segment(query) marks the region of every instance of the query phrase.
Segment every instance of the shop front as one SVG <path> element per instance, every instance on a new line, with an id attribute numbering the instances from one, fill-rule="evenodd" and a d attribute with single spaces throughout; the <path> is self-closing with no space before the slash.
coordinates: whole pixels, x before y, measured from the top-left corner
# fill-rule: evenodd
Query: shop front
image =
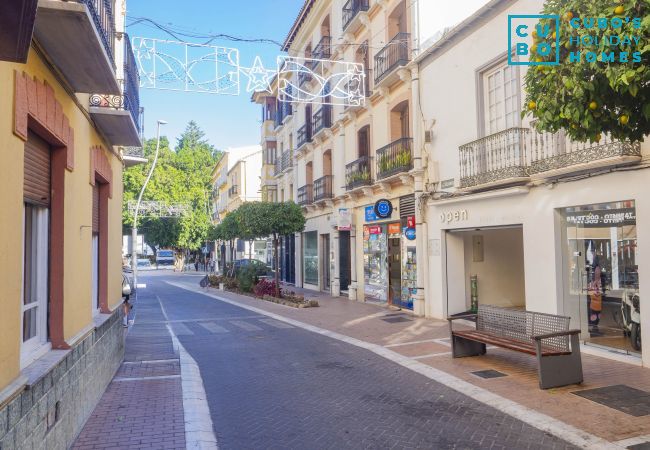
<path id="1" fill-rule="evenodd" d="M 405 309 L 413 309 L 413 299 L 417 292 L 417 265 L 415 235 L 415 217 L 410 215 L 389 221 L 379 221 L 383 218 L 389 218 L 391 214 L 382 213 L 375 205 L 366 206 L 365 213 L 366 223 L 363 227 L 364 294 L 367 301 L 386 303 Z"/>
<path id="2" fill-rule="evenodd" d="M 648 351 L 643 351 L 643 324 L 650 320 L 644 300 L 650 280 L 644 268 L 650 266 L 650 253 L 642 251 L 650 235 L 643 223 L 650 220 L 650 199 L 629 194 L 640 191 L 646 182 L 642 174 L 625 172 L 612 174 L 572 183 L 559 183 L 551 188 L 513 187 L 494 193 L 430 201 L 427 206 L 428 238 L 427 243 L 429 288 L 426 293 L 425 314 L 430 317 L 444 318 L 471 310 L 475 303 L 561 315 L 571 317 L 571 328 L 581 329 L 580 340 L 593 353 L 630 357 L 631 362 L 643 360 L 643 364 L 650 366 Z"/>
<path id="3" fill-rule="evenodd" d="M 614 348 L 627 352 L 641 352 L 641 332 L 636 210 L 634 200 L 578 206 L 561 209 L 564 250 L 564 309 L 566 314 L 571 316 L 573 327 L 581 329 L 581 338 L 588 344 Z"/>

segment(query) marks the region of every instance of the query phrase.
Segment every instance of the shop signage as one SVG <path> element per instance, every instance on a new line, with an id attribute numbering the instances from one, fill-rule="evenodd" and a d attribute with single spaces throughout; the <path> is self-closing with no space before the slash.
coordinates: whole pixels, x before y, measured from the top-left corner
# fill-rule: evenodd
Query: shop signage
<path id="1" fill-rule="evenodd" d="M 392 214 L 393 210 L 392 204 L 389 200 L 385 199 L 380 199 L 375 203 L 374 208 L 375 215 L 379 218 L 382 219 L 390 218 Z"/>
<path id="2" fill-rule="evenodd" d="M 351 213 L 349 209 L 345 208 L 339 208 L 338 229 L 340 231 L 351 231 Z"/>
<path id="3" fill-rule="evenodd" d="M 567 223 L 584 227 L 602 227 L 622 225 L 636 225 L 636 219 L 635 208 L 623 208 L 619 209 L 601 210 L 589 211 L 567 212 Z"/>
<path id="4" fill-rule="evenodd" d="M 400 223 L 390 223 L 392 224 L 388 224 L 388 233 L 390 237 L 400 237 L 401 235 L 401 227 Z"/>
<path id="5" fill-rule="evenodd" d="M 367 227 L 368 231 L 369 234 L 372 235 L 382 234 L 382 227 L 379 225 L 375 225 L 377 226 L 369 226 Z"/>
<path id="6" fill-rule="evenodd" d="M 411 215 L 412 216 L 407 216 L 407 227 L 410 228 L 415 228 L 416 226 L 416 220 L 415 216 Z"/>
<path id="7" fill-rule="evenodd" d="M 465 209 L 461 210 L 457 210 L 444 212 L 439 214 L 439 218 L 441 223 L 450 223 L 468 220 L 468 211 Z"/>
<path id="8" fill-rule="evenodd" d="M 379 220 L 375 212 L 374 206 L 366 206 L 365 209 L 365 221 L 368 222 Z"/>
<path id="9" fill-rule="evenodd" d="M 411 241 L 416 239 L 416 230 L 413 228 L 406 228 L 404 232 L 405 237 L 409 240 L 411 240 Z"/>

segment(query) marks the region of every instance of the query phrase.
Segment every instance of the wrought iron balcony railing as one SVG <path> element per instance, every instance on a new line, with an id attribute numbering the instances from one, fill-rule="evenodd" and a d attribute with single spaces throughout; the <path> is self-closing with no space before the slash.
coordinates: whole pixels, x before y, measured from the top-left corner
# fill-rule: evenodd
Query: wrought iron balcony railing
<path id="1" fill-rule="evenodd" d="M 312 77 L 311 72 L 302 71 L 298 73 L 298 80 L 299 86 L 301 86 L 305 83 L 309 81 L 311 81 Z M 310 61 L 304 61 L 303 65 L 307 68 L 307 69 L 312 70 L 312 62 Z"/>
<path id="2" fill-rule="evenodd" d="M 142 158 L 144 158 L 144 148 L 142 147 L 123 147 L 123 157 Z"/>
<path id="3" fill-rule="evenodd" d="M 410 33 L 400 32 L 384 47 L 375 55 L 375 83 L 379 83 L 383 79 L 396 68 L 407 64 L 410 60 Z"/>
<path id="4" fill-rule="evenodd" d="M 333 180 L 333 175 L 326 175 L 314 181 L 313 187 L 314 195 L 314 201 L 316 201 L 333 198 L 332 184 Z"/>
<path id="5" fill-rule="evenodd" d="M 298 129 L 297 136 L 297 148 L 301 149 L 300 148 L 307 143 L 312 141 L 312 130 L 311 123 L 308 122 L 304 125 Z"/>
<path id="6" fill-rule="evenodd" d="M 140 114 L 141 116 L 139 93 L 140 79 L 137 66 L 128 35 L 124 34 L 125 49 L 124 78 L 118 81 L 121 87 L 122 95 L 92 94 L 89 100 L 90 107 L 103 107 L 127 111 L 129 112 L 137 129 L 140 130 Z"/>
<path id="7" fill-rule="evenodd" d="M 231 197 L 239 194 L 238 185 L 233 185 L 228 189 L 228 193 L 229 197 Z"/>
<path id="8" fill-rule="evenodd" d="M 629 142 L 613 140 L 610 135 L 603 133 L 601 139 L 597 142 L 577 142 L 570 139 L 563 129 L 555 133 L 536 131 L 534 121 L 531 125 L 531 137 L 530 160 L 529 172 L 531 175 L 554 171 L 570 171 L 570 168 L 586 164 L 593 164 L 613 158 L 632 157 L 641 157 L 641 149 L 639 143 L 634 144 Z"/>
<path id="9" fill-rule="evenodd" d="M 377 164 L 376 171 L 378 180 L 386 178 L 403 172 L 407 172 L 413 168 L 413 156 L 412 152 L 413 142 L 413 138 L 401 138 L 377 150 L 376 155 Z"/>
<path id="10" fill-rule="evenodd" d="M 312 52 L 312 58 L 315 60 L 313 64 L 314 70 L 319 64 L 319 60 L 325 60 L 331 58 L 331 36 L 323 36 L 317 45 Z"/>
<path id="11" fill-rule="evenodd" d="M 292 152 L 290 151 L 286 151 L 282 153 L 281 159 L 282 171 L 284 171 L 292 167 Z"/>
<path id="12" fill-rule="evenodd" d="M 298 189 L 297 204 L 302 206 L 307 205 L 313 203 L 313 184 L 308 184 L 303 186 Z"/>
<path id="13" fill-rule="evenodd" d="M 80 3 L 86 5 L 99 34 L 103 45 L 114 67 L 115 67 L 115 49 L 114 45 L 115 33 L 115 22 L 113 10 L 113 1 L 109 0 L 76 0 Z"/>
<path id="14" fill-rule="evenodd" d="M 371 160 L 369 156 L 363 156 L 346 165 L 346 189 L 351 190 L 361 186 L 367 186 L 372 184 L 371 167 Z"/>
<path id="15" fill-rule="evenodd" d="M 460 187 L 465 188 L 488 184 L 502 183 L 528 177 L 527 157 L 530 132 L 528 128 L 513 127 L 463 145 L 459 148 L 460 158 Z"/>
<path id="16" fill-rule="evenodd" d="M 312 119 L 312 124 L 313 134 L 315 135 L 322 130 L 330 128 L 332 125 L 332 109 L 330 105 L 323 105 L 320 109 L 315 112 Z"/>
<path id="17" fill-rule="evenodd" d="M 343 7 L 342 12 L 342 16 L 343 30 L 345 31 L 346 29 L 359 12 L 369 10 L 369 0 L 348 0 Z"/>
<path id="18" fill-rule="evenodd" d="M 282 125 L 285 118 L 292 115 L 293 111 L 292 110 L 292 105 L 290 102 L 278 101 L 277 109 L 275 117 L 275 126 L 276 128 Z"/>

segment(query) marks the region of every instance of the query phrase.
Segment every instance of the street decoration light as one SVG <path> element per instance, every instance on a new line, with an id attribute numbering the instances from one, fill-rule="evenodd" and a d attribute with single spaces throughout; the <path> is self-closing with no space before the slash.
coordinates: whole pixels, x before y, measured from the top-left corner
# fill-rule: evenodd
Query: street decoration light
<path id="1" fill-rule="evenodd" d="M 139 194 L 134 213 L 132 232 L 132 256 L 133 284 L 136 291 L 138 286 L 137 283 L 137 223 L 140 206 L 144 192 L 148 183 L 151 178 L 157 162 L 159 154 L 160 140 L 160 126 L 168 123 L 163 120 L 157 120 L 157 140 L 154 158 L 152 165 Z"/>

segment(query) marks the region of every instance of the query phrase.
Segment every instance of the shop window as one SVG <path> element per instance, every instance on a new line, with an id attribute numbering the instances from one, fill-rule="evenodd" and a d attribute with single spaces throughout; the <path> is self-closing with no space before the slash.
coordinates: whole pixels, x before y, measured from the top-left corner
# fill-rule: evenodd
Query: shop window
<path id="1" fill-rule="evenodd" d="M 318 236 L 316 231 L 303 233 L 303 263 L 304 283 L 314 285 L 318 285 Z"/>
<path id="2" fill-rule="evenodd" d="M 567 274 L 564 289 L 564 304 L 565 314 L 570 315 L 574 326 L 582 330 L 581 336 L 586 342 L 632 352 L 640 351 L 640 306 L 637 255 L 637 233 L 635 201 L 622 201 L 618 202 L 573 207 L 562 210 L 566 240 L 565 247 L 564 268 Z"/>

